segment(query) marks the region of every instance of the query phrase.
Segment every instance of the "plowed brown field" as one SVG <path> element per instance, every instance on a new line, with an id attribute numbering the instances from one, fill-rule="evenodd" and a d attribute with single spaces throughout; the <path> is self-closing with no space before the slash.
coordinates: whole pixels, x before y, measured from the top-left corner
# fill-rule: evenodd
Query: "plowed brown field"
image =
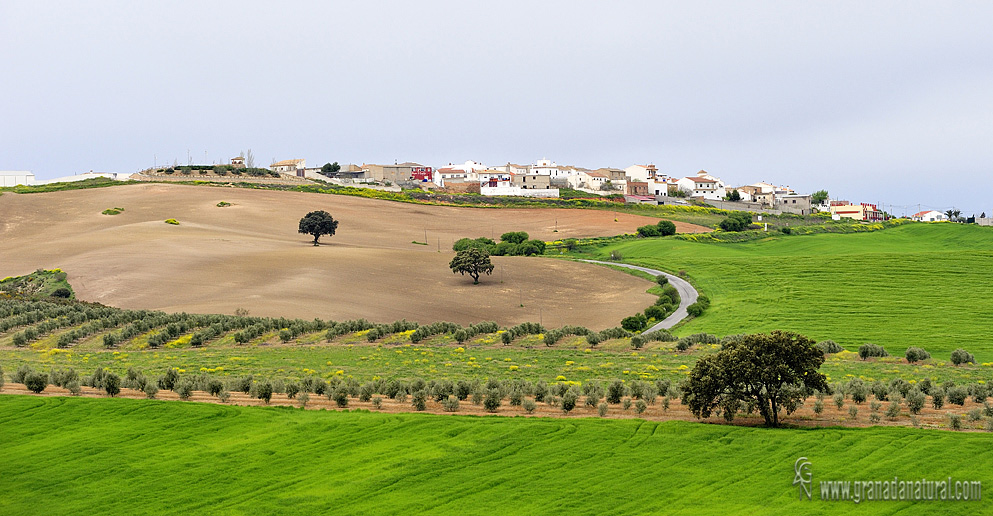
<path id="1" fill-rule="evenodd" d="M 548 326 L 578 324 L 598 329 L 617 325 L 621 319 L 653 303 L 644 280 L 593 265 L 538 258 L 493 257 L 496 270 L 474 287 L 470 278 L 452 274 L 448 266 L 453 241 L 462 237 L 498 237 L 502 232 L 523 230 L 543 240 L 620 234 L 658 219 L 595 210 L 463 208 L 407 204 L 343 196 L 245 189 L 156 184 L 141 185 L 39 194 L 0 194 L 0 277 L 27 274 L 38 268 L 62 268 L 81 299 L 124 308 L 232 314 L 236 308 L 247 308 L 252 315 L 335 319 L 365 318 L 381 323 L 403 318 L 423 323 L 444 320 L 465 324 L 489 319 L 505 325 L 540 320 Z M 341 222 L 337 234 L 314 248 L 308 236 L 296 233 L 298 221 L 306 212 L 325 209 Z M 679 232 L 707 231 L 702 227 L 676 222 Z M 126 209 L 118 216 L 103 216 L 100 212 L 113 206 Z M 181 225 L 164 224 L 166 218 L 177 218 Z M 219 201 L 232 202 L 233 207 L 216 207 Z"/>

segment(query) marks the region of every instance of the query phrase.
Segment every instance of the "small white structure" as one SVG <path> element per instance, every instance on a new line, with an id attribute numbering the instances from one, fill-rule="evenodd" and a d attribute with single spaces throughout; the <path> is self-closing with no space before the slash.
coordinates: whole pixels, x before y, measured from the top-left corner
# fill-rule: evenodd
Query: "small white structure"
<path id="1" fill-rule="evenodd" d="M 273 164 L 271 170 L 281 173 L 297 176 L 304 177 L 305 173 L 304 172 L 306 168 L 306 159 L 292 159 L 290 160 L 285 160 L 277 162 Z"/>
<path id="2" fill-rule="evenodd" d="M 480 194 L 484 196 L 519 196 L 528 197 L 551 198 L 555 198 L 559 197 L 559 191 L 557 188 L 541 189 L 527 189 L 514 186 L 504 187 L 487 187 L 480 187 Z"/>
<path id="3" fill-rule="evenodd" d="M 98 173 L 93 171 L 89 172 L 47 180 L 40 181 L 36 181 L 32 184 L 46 184 L 70 182 L 77 182 L 101 177 L 118 181 L 125 181 L 129 179 L 131 175 L 130 173 Z"/>
<path id="4" fill-rule="evenodd" d="M 669 194 L 669 183 L 663 179 L 661 181 L 654 179 L 649 179 L 647 182 L 649 194 L 657 198 L 660 197 L 667 197 Z"/>
<path id="5" fill-rule="evenodd" d="M 29 171 L 0 171 L 0 186 L 5 187 L 11 187 L 19 185 L 30 185 L 35 184 L 35 175 Z"/>
<path id="6" fill-rule="evenodd" d="M 658 171 L 655 165 L 650 164 L 648 165 L 633 165 L 624 169 L 625 175 L 635 181 L 643 182 L 656 179 Z"/>
<path id="7" fill-rule="evenodd" d="M 912 220 L 922 222 L 935 222 L 948 221 L 948 217 L 943 213 L 939 211 L 932 210 L 915 213 L 912 217 Z"/>
<path id="8" fill-rule="evenodd" d="M 706 171 L 701 170 L 694 176 L 682 178 L 677 181 L 678 188 L 686 192 L 688 197 L 700 197 L 710 200 L 722 200 L 726 194 L 726 189 L 724 183 L 719 179 L 709 175 Z"/>
<path id="9" fill-rule="evenodd" d="M 488 170 L 477 173 L 481 188 L 506 188 L 512 186 L 512 173 L 496 170 Z"/>

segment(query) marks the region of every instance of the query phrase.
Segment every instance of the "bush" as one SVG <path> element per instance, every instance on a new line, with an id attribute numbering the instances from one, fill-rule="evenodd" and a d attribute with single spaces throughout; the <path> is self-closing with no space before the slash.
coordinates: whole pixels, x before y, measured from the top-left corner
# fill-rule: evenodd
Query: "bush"
<path id="1" fill-rule="evenodd" d="M 647 404 L 644 400 L 640 399 L 638 399 L 635 403 L 634 405 L 636 413 L 640 415 L 644 413 L 647 408 Z"/>
<path id="2" fill-rule="evenodd" d="M 419 390 L 414 392 L 412 396 L 412 405 L 414 409 L 418 411 L 422 411 L 426 410 L 427 394 L 425 390 Z"/>
<path id="3" fill-rule="evenodd" d="M 930 355 L 927 351 L 919 347 L 910 346 L 912 347 L 908 347 L 905 353 L 905 357 L 909 363 L 913 363 L 929 359 Z"/>
<path id="4" fill-rule="evenodd" d="M 637 232 L 639 236 L 644 237 L 655 237 L 660 236 L 659 230 L 658 226 L 654 225 L 645 225 L 637 228 Z"/>
<path id="5" fill-rule="evenodd" d="M 961 415 L 948 413 L 947 417 L 949 422 L 949 427 L 953 430 L 961 430 L 962 426 L 962 419 Z"/>
<path id="6" fill-rule="evenodd" d="M 72 291 L 64 287 L 60 287 L 52 292 L 51 297 L 59 298 L 68 299 L 72 297 Z"/>
<path id="7" fill-rule="evenodd" d="M 621 327 L 625 330 L 632 332 L 639 332 L 644 330 L 647 326 L 647 319 L 644 314 L 639 313 L 635 315 L 624 318 L 621 323 Z"/>
<path id="8" fill-rule="evenodd" d="M 266 404 L 269 404 L 274 390 L 271 382 L 267 380 L 259 382 L 256 386 L 255 396 Z"/>
<path id="9" fill-rule="evenodd" d="M 181 400 L 188 400 L 191 398 L 193 391 L 193 386 L 191 382 L 186 379 L 182 379 L 176 383 L 172 390 L 178 395 Z"/>
<path id="10" fill-rule="evenodd" d="M 813 409 L 814 413 L 818 415 L 822 414 L 824 407 L 824 403 L 820 400 L 816 400 L 814 403 Z"/>
<path id="11" fill-rule="evenodd" d="M 606 401 L 611 404 L 618 404 L 625 393 L 625 388 L 624 383 L 620 380 L 615 380 L 610 383 L 607 389 Z"/>
<path id="12" fill-rule="evenodd" d="M 104 389 L 108 396 L 113 397 L 120 393 L 121 378 L 116 374 L 112 372 L 109 372 L 104 375 Z"/>
<path id="13" fill-rule="evenodd" d="M 374 409 L 378 410 L 381 409 L 382 405 L 382 397 L 378 396 L 374 396 L 371 400 L 372 405 Z"/>
<path id="14" fill-rule="evenodd" d="M 636 336 L 632 336 L 631 341 L 632 347 L 637 350 L 642 348 L 644 346 L 645 340 L 642 336 L 638 335 L 634 335 Z"/>
<path id="15" fill-rule="evenodd" d="M 861 359 L 864 360 L 871 357 L 887 357 L 889 355 L 883 347 L 870 343 L 866 343 L 859 347 L 858 353 Z"/>
<path id="16" fill-rule="evenodd" d="M 525 398 L 522 402 L 522 407 L 528 414 L 532 414 L 535 410 L 537 405 L 535 400 L 529 398 Z"/>
<path id="17" fill-rule="evenodd" d="M 950 358 L 952 363 L 957 366 L 966 363 L 975 363 L 974 356 L 970 353 L 963 349 L 955 349 L 951 354 Z"/>
<path id="18" fill-rule="evenodd" d="M 32 372 L 27 374 L 21 383 L 23 383 L 27 389 L 37 394 L 42 393 L 48 385 L 48 376 L 41 373 Z"/>
<path id="19" fill-rule="evenodd" d="M 865 402 L 868 396 L 869 390 L 868 386 L 859 378 L 853 378 L 849 383 L 848 390 L 851 396 L 852 401 L 858 404 Z"/>
<path id="20" fill-rule="evenodd" d="M 656 276 L 656 281 L 658 285 L 663 287 L 668 284 L 669 281 L 667 276 L 663 274 L 659 274 L 661 275 Z"/>
<path id="21" fill-rule="evenodd" d="M 444 411 L 449 412 L 457 412 L 459 409 L 459 400 L 455 395 L 450 395 L 441 402 Z"/>
<path id="22" fill-rule="evenodd" d="M 497 411 L 500 406 L 502 401 L 502 397 L 498 389 L 489 389 L 483 402 L 484 409 L 489 412 L 494 413 Z"/>
<path id="23" fill-rule="evenodd" d="M 898 400 L 894 399 L 888 407 L 887 412 L 887 417 L 891 419 L 895 419 L 899 416 L 900 412 L 900 403 Z"/>
<path id="24" fill-rule="evenodd" d="M 164 222 L 167 224 L 174 225 L 180 225 L 180 224 L 176 219 L 172 218 L 168 219 L 167 218 Z"/>
<path id="25" fill-rule="evenodd" d="M 726 218 L 719 223 L 721 230 L 729 232 L 739 232 L 748 228 L 751 224 L 751 214 L 747 212 L 733 212 Z"/>
<path id="26" fill-rule="evenodd" d="M 143 390 L 144 393 L 148 399 L 154 399 L 158 393 L 159 389 L 156 382 L 147 382 Z"/>
<path id="27" fill-rule="evenodd" d="M 676 227 L 674 223 L 670 221 L 664 220 L 657 224 L 659 236 L 670 236 L 676 234 Z"/>
<path id="28" fill-rule="evenodd" d="M 822 351 L 825 355 L 828 354 L 838 353 L 844 350 L 840 345 L 835 342 L 831 340 L 826 340 L 818 343 L 814 346 Z"/>
<path id="29" fill-rule="evenodd" d="M 694 317 L 698 317 L 702 315 L 704 311 L 704 306 L 697 302 L 692 304 L 687 307 L 687 313 Z"/>
<path id="30" fill-rule="evenodd" d="M 962 407 L 967 400 L 968 396 L 968 392 L 967 388 L 960 386 L 949 388 L 946 393 L 948 402 L 951 404 L 956 404 Z"/>
<path id="31" fill-rule="evenodd" d="M 938 410 L 942 408 L 944 404 L 944 392 L 938 389 L 932 390 L 932 405 L 934 409 Z"/>
<path id="32" fill-rule="evenodd" d="M 561 398 L 561 408 L 564 413 L 568 413 L 572 411 L 575 407 L 577 403 L 578 399 L 578 395 L 572 390 L 568 390 Z"/>
<path id="33" fill-rule="evenodd" d="M 342 408 L 347 408 L 349 401 L 347 388 L 340 387 L 335 389 L 332 395 L 332 399 L 336 404 L 337 407 Z M 423 410 L 422 408 L 417 410 Z"/>
<path id="34" fill-rule="evenodd" d="M 0 365 L 0 390 L 2 390 L 5 382 L 5 377 L 3 368 Z"/>
<path id="35" fill-rule="evenodd" d="M 522 231 L 518 232 L 508 232 L 501 235 L 499 239 L 503 242 L 506 242 L 514 244 L 520 244 L 525 242 L 529 240 L 529 234 L 525 232 Z"/>

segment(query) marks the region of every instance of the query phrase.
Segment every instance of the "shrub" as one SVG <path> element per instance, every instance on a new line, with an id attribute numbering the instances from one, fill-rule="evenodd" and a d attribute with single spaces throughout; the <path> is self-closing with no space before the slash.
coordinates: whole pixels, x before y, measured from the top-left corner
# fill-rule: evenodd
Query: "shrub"
<path id="1" fill-rule="evenodd" d="M 217 397 L 219 401 L 223 403 L 227 403 L 230 397 L 230 392 L 226 390 L 223 390 L 217 394 Z"/>
<path id="2" fill-rule="evenodd" d="M 858 409 L 856 405 L 851 405 L 849 409 L 849 415 L 852 419 L 856 419 L 858 414 Z"/>
<path id="3" fill-rule="evenodd" d="M 900 402 L 895 399 L 889 405 L 886 413 L 888 418 L 895 419 L 899 416 L 900 412 Z"/>
<path id="4" fill-rule="evenodd" d="M 697 317 L 701 316 L 704 311 L 704 307 L 699 303 L 693 303 L 687 307 L 687 313 L 693 317 Z"/>
<path id="5" fill-rule="evenodd" d="M 660 236 L 659 230 L 658 226 L 654 225 L 645 225 L 637 228 L 637 232 L 639 236 L 644 237 L 655 237 Z"/>
<path id="6" fill-rule="evenodd" d="M 926 396 L 921 390 L 915 387 L 909 391 L 906 398 L 909 412 L 915 415 L 920 413 L 926 402 Z"/>
<path id="7" fill-rule="evenodd" d="M 838 410 L 842 409 L 844 405 L 845 399 L 844 394 L 840 392 L 836 392 L 833 396 L 833 400 Z"/>
<path id="8" fill-rule="evenodd" d="M 520 230 L 519 232 L 508 232 L 501 235 L 499 239 L 503 242 L 506 242 L 514 244 L 520 244 L 525 242 L 529 240 L 529 234 Z"/>
<path id="9" fill-rule="evenodd" d="M 274 390 L 273 385 L 270 381 L 266 380 L 260 382 L 256 385 L 255 394 L 256 398 L 262 400 L 265 404 L 269 404 Z"/>
<path id="10" fill-rule="evenodd" d="M 180 225 L 180 224 L 176 219 L 172 218 L 168 219 L 166 219 L 165 222 L 166 224 L 175 225 Z"/>
<path id="11" fill-rule="evenodd" d="M 824 403 L 820 400 L 816 400 L 814 403 L 813 410 L 815 414 L 820 415 L 823 411 L 824 407 Z"/>
<path id="12" fill-rule="evenodd" d="M 663 274 L 660 274 L 655 278 L 658 285 L 663 287 L 668 284 L 669 281 L 667 276 Z"/>
<path id="13" fill-rule="evenodd" d="M 733 212 L 726 218 L 719 223 L 721 230 L 729 232 L 739 232 L 748 228 L 751 224 L 751 215 L 747 212 Z"/>
<path id="14" fill-rule="evenodd" d="M 946 395 L 947 395 L 947 399 L 950 404 L 955 404 L 961 406 L 963 406 L 966 401 L 968 397 L 968 392 L 967 388 L 960 386 L 956 386 L 947 390 Z"/>
<path id="15" fill-rule="evenodd" d="M 497 411 L 500 406 L 502 401 L 502 397 L 498 389 L 489 389 L 483 402 L 484 409 L 489 412 L 494 413 Z"/>
<path id="16" fill-rule="evenodd" d="M 227 207 L 232 205 L 230 202 L 222 201 L 216 204 L 217 207 Z"/>
<path id="17" fill-rule="evenodd" d="M 188 400 L 191 398 L 193 391 L 193 386 L 191 382 L 187 379 L 183 379 L 178 381 L 172 390 L 178 395 L 181 400 Z"/>
<path id="18" fill-rule="evenodd" d="M 647 319 L 653 319 L 653 318 L 657 321 L 663 320 L 666 316 L 668 312 L 663 306 L 657 305 L 652 305 L 645 309 L 644 313 Z"/>
<path id="19" fill-rule="evenodd" d="M 852 401 L 858 404 L 860 404 L 866 401 L 869 391 L 868 387 L 860 378 L 853 378 L 849 384 L 848 388 Z"/>
<path id="20" fill-rule="evenodd" d="M 951 354 L 950 358 L 952 363 L 957 366 L 966 363 L 975 363 L 974 356 L 970 353 L 963 349 L 955 349 Z"/>
<path id="21" fill-rule="evenodd" d="M 930 354 L 925 350 L 919 347 L 912 346 L 907 348 L 905 355 L 906 360 L 910 363 L 914 363 L 920 361 L 926 360 L 930 358 Z"/>
<path id="22" fill-rule="evenodd" d="M 60 287 L 52 292 L 51 297 L 66 299 L 72 298 L 72 291 L 64 287 Z"/>
<path id="23" fill-rule="evenodd" d="M 532 414 L 535 410 L 537 405 L 535 400 L 529 398 L 525 398 L 522 402 L 522 407 L 528 414 Z"/>
<path id="24" fill-rule="evenodd" d="M 179 379 L 179 373 L 173 368 L 171 368 L 166 371 L 165 375 L 161 378 L 160 383 L 160 387 L 167 390 L 174 390 L 175 386 Z M 251 381 L 249 376 L 249 385 Z M 247 392 L 247 388 L 246 390 L 243 392 Z"/>
<path id="25" fill-rule="evenodd" d="M 647 326 L 647 319 L 644 314 L 639 313 L 635 315 L 624 318 L 621 323 L 621 327 L 625 330 L 632 332 L 639 332 L 644 330 Z"/>
<path id="26" fill-rule="evenodd" d="M 422 389 L 417 391 L 412 394 L 412 405 L 414 409 L 418 411 L 422 411 L 426 410 L 427 395 L 426 391 Z"/>
<path id="27" fill-rule="evenodd" d="M 382 397 L 378 396 L 373 396 L 375 397 L 372 397 L 371 401 L 373 408 L 377 410 L 381 409 L 382 405 Z"/>
<path id="28" fill-rule="evenodd" d="M 838 353 L 844 350 L 840 345 L 835 342 L 831 340 L 826 340 L 818 343 L 814 346 L 819 349 L 825 354 L 829 354 Z"/>
<path id="29" fill-rule="evenodd" d="M 876 344 L 866 343 L 859 347 L 858 353 L 861 359 L 864 360 L 871 357 L 887 357 L 889 355 L 882 346 L 874 345 Z"/>
<path id="30" fill-rule="evenodd" d="M 116 374 L 112 372 L 107 372 L 104 377 L 104 389 L 108 396 L 113 397 L 120 393 L 121 378 Z"/>
<path id="31" fill-rule="evenodd" d="M 459 409 L 459 399 L 453 395 L 449 395 L 446 399 L 441 402 L 444 411 L 449 412 L 457 412 Z"/>
<path id="32" fill-rule="evenodd" d="M 969 422 L 975 422 L 981 420 L 983 416 L 981 408 L 977 408 L 970 410 L 967 414 Z"/>
<path id="33" fill-rule="evenodd" d="M 587 343 L 591 348 L 595 348 L 601 341 L 599 334 L 595 333 L 591 333 L 586 336 Z"/>
<path id="34" fill-rule="evenodd" d="M 521 406 L 523 401 L 524 397 L 523 393 L 521 389 L 514 389 L 511 393 L 509 398 L 509 402 L 510 406 Z"/>
<path id="35" fill-rule="evenodd" d="M 79 396 L 81 392 L 81 385 L 79 379 L 72 379 L 63 386 L 74 396 Z"/>
<path id="36" fill-rule="evenodd" d="M 944 404 L 944 392 L 936 388 L 932 393 L 932 405 L 934 409 L 938 410 L 942 408 Z"/>
<path id="37" fill-rule="evenodd" d="M 143 390 L 144 393 L 148 399 L 154 399 L 159 391 L 159 388 L 156 382 L 147 382 Z"/>
<path id="38" fill-rule="evenodd" d="M 961 415 L 948 413 L 947 416 L 949 423 L 949 427 L 953 430 L 961 430 L 962 426 L 962 419 Z"/>
<path id="39" fill-rule="evenodd" d="M 32 372 L 27 374 L 21 383 L 23 383 L 27 389 L 37 394 L 42 393 L 48 385 L 48 376 L 41 373 Z"/>
<path id="40" fill-rule="evenodd" d="M 300 386 L 295 382 L 288 382 L 285 387 L 285 393 L 289 399 L 294 399 L 300 391 Z"/>
<path id="41" fill-rule="evenodd" d="M 598 414 L 600 417 L 604 417 L 607 415 L 608 409 L 608 404 L 605 402 L 600 402 L 597 406 L 597 410 Z"/>
<path id="42" fill-rule="evenodd" d="M 634 404 L 635 410 L 638 415 L 643 414 L 647 408 L 647 403 L 642 399 L 638 399 Z"/>
<path id="43" fill-rule="evenodd" d="M 578 399 L 578 395 L 574 391 L 570 389 L 562 396 L 561 401 L 561 408 L 564 413 L 568 413 L 572 411 L 575 407 L 577 403 Z"/>
<path id="44" fill-rule="evenodd" d="M 622 253 L 616 250 L 612 250 L 614 251 L 611 251 L 609 259 L 612 261 L 619 261 L 623 260 L 623 256 Z"/>
<path id="45" fill-rule="evenodd" d="M 676 234 L 676 227 L 674 223 L 670 221 L 664 220 L 657 224 L 659 236 L 670 236 Z"/>
<path id="46" fill-rule="evenodd" d="M 615 380 L 609 384 L 606 396 L 606 401 L 611 404 L 616 404 L 620 403 L 621 399 L 624 395 L 625 389 L 623 382 L 620 380 Z"/>
<path id="47" fill-rule="evenodd" d="M 342 408 L 347 408 L 349 401 L 347 388 L 340 387 L 335 389 L 332 395 L 332 399 L 336 404 L 337 407 Z M 422 408 L 417 410 L 423 410 Z"/>
<path id="48" fill-rule="evenodd" d="M 634 349 L 641 349 L 644 345 L 645 340 L 641 335 L 636 335 L 631 338 L 631 343 Z"/>
<path id="49" fill-rule="evenodd" d="M 622 402 L 622 406 L 624 410 L 628 410 L 630 409 L 632 405 L 632 401 L 630 397 L 625 397 Z"/>

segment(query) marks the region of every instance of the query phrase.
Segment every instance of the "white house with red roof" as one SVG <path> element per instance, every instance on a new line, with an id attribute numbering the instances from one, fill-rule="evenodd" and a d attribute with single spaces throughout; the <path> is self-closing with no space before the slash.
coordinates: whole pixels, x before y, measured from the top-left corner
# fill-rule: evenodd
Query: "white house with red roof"
<path id="1" fill-rule="evenodd" d="M 912 220 L 916 221 L 925 222 L 933 222 L 948 221 L 948 217 L 942 212 L 933 210 L 923 211 L 917 213 L 912 216 Z"/>
<path id="2" fill-rule="evenodd" d="M 704 199 L 715 200 L 723 199 L 726 194 L 726 188 L 724 182 L 717 178 L 708 174 L 705 170 L 701 170 L 694 176 L 685 177 L 677 181 L 678 188 L 686 193 L 688 197 L 699 197 Z"/>

